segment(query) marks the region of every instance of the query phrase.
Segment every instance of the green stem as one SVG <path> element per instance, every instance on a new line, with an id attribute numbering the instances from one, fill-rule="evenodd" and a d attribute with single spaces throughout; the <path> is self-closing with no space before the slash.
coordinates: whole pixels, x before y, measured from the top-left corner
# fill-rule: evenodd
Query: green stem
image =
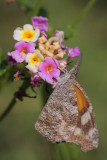
<path id="1" fill-rule="evenodd" d="M 96 0 L 90 0 L 86 6 L 79 15 L 74 21 L 71 26 L 74 27 L 75 27 L 86 14 L 93 6 L 95 4 Z"/>
<path id="2" fill-rule="evenodd" d="M 0 117 L 0 122 L 8 115 L 14 106 L 17 102 L 14 96 L 11 101 L 4 112 L 2 114 Z M 21 90 L 22 91 L 26 91 L 29 86 L 30 82 L 29 84 L 29 80 L 28 83 L 25 81 L 24 81 L 19 89 L 19 92 Z"/>
<path id="3" fill-rule="evenodd" d="M 42 0 L 38 0 L 38 1 L 34 10 L 32 14 L 32 18 L 34 16 L 38 16 L 37 15 L 40 9 L 42 2 Z"/>
<path id="4" fill-rule="evenodd" d="M 0 117 L 0 122 L 3 120 L 12 109 L 16 103 L 15 97 L 13 97 L 10 103 L 7 107 L 6 109 Z"/>

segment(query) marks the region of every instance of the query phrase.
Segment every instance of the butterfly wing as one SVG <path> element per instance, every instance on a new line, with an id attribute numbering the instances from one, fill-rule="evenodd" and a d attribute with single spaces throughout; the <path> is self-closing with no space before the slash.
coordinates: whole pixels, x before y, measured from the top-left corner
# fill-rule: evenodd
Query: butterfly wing
<path id="1" fill-rule="evenodd" d="M 73 133 L 73 136 L 69 137 L 69 140 L 66 141 L 69 142 L 73 141 L 75 143 L 80 145 L 81 146 L 81 150 L 87 152 L 85 151 L 91 150 L 98 147 L 98 133 L 97 126 L 95 121 L 95 117 L 94 117 L 92 105 L 86 93 L 77 81 L 73 81 L 75 82 L 73 84 L 75 89 L 77 101 L 78 114 L 77 123 Z"/>
<path id="2" fill-rule="evenodd" d="M 63 85 L 62 83 L 58 85 L 57 86 L 49 98 L 38 119 L 35 126 L 36 128 L 42 135 L 47 137 L 47 139 L 53 142 L 59 142 L 66 141 L 74 130 L 77 121 L 78 113 L 77 106 L 76 95 L 72 82 L 70 83 L 71 87 L 69 87 L 69 83 L 67 81 L 67 83 Z"/>
<path id="3" fill-rule="evenodd" d="M 79 83 L 74 80 L 75 79 L 70 79 L 63 85 L 62 83 L 57 86 L 49 98 L 49 99 L 47 103 L 41 113 L 35 125 L 35 127 L 43 136 L 47 137 L 48 140 L 54 142 L 54 143 L 59 142 L 73 142 L 81 146 L 81 150 L 83 151 L 87 151 L 97 147 L 98 145 L 98 133 L 92 109 L 92 106 L 85 92 L 79 84 Z"/>

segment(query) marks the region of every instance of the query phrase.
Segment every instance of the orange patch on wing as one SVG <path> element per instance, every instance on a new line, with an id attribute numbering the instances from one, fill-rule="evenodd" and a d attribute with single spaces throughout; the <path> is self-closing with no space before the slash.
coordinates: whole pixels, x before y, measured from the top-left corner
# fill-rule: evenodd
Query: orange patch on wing
<path id="1" fill-rule="evenodd" d="M 74 85 L 75 91 L 76 91 L 77 103 L 78 107 L 78 111 L 80 111 L 84 108 L 88 108 L 88 103 L 85 97 L 82 92 L 78 87 Z"/>

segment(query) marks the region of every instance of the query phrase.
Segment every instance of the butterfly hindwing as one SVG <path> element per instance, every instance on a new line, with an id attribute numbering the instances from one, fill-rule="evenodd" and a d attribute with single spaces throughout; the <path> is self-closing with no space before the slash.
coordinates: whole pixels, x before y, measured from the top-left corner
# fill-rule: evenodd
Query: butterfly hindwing
<path id="1" fill-rule="evenodd" d="M 97 148 L 98 146 L 98 132 L 94 116 L 93 112 L 92 105 L 87 95 L 83 89 L 78 82 L 74 81 L 74 86 L 76 94 L 77 99 L 78 115 L 77 125 L 76 125 L 73 136 L 71 139 L 71 142 L 73 138 L 73 142 L 80 145 L 81 146 L 81 150 L 84 151 L 92 150 L 93 148 Z M 70 139 L 69 140 L 70 142 Z"/>

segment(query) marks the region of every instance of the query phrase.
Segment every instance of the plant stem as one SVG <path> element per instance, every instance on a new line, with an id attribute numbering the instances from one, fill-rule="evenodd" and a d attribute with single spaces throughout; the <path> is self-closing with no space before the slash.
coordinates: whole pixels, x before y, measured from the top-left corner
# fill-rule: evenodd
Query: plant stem
<path id="1" fill-rule="evenodd" d="M 16 103 L 15 97 L 13 97 L 10 103 L 7 107 L 6 109 L 0 117 L 0 122 L 3 120 L 12 109 Z"/>
<path id="2" fill-rule="evenodd" d="M 33 16 L 37 16 L 38 13 L 40 9 L 42 2 L 42 0 L 38 0 L 38 1 L 32 14 L 32 18 Z"/>
<path id="3" fill-rule="evenodd" d="M 74 21 L 71 26 L 74 27 L 75 27 L 86 14 L 93 6 L 95 4 L 96 0 L 90 0 L 86 6 L 79 15 Z"/>
<path id="4" fill-rule="evenodd" d="M 0 117 L 0 122 L 8 115 L 14 106 L 17 102 L 14 96 L 11 101 L 4 112 L 2 114 Z M 25 81 L 24 81 L 19 89 L 19 92 L 21 90 L 22 91 L 26 91 L 29 86 L 30 82 L 29 84 L 29 80 L 28 83 Z"/>

